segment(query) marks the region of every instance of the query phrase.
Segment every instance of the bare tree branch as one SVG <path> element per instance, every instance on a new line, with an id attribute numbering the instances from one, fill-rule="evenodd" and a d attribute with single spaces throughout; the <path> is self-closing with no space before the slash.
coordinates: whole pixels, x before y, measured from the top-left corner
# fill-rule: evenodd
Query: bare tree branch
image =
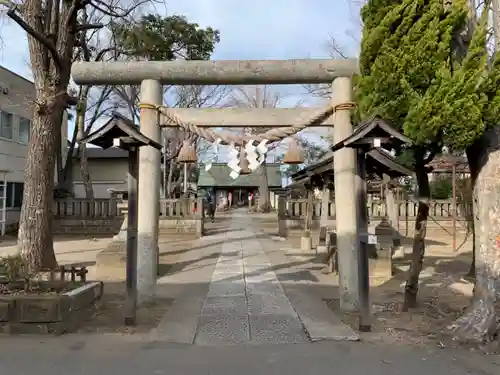
<path id="1" fill-rule="evenodd" d="M 49 50 L 55 65 L 60 70 L 62 67 L 62 60 L 56 48 L 56 46 L 53 40 L 49 38 L 33 27 L 21 17 L 18 13 L 18 5 L 12 4 L 11 8 L 7 11 L 7 15 L 14 21 L 24 30 L 31 36 L 37 40 L 42 44 Z"/>

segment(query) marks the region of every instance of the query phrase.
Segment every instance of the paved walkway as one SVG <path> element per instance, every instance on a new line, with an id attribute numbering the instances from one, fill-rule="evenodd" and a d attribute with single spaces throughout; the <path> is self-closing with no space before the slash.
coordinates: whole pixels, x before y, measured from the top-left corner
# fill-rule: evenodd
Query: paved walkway
<path id="1" fill-rule="evenodd" d="M 242 344 L 246 343 L 259 344 L 272 343 L 276 344 L 295 343 L 305 343 L 321 339 L 348 340 L 357 340 L 357 335 L 334 315 L 319 298 L 315 299 L 303 293 L 297 293 L 287 296 L 275 272 L 267 252 L 276 249 L 280 243 L 261 233 L 260 228 L 244 210 L 237 210 L 233 212 L 226 228 L 221 228 L 219 234 L 206 237 L 192 246 L 198 251 L 186 253 L 180 264 L 188 264 L 187 268 L 159 280 L 159 284 L 169 284 L 174 287 L 183 284 L 187 287 L 177 290 L 176 301 L 164 317 L 158 328 L 152 333 L 155 340 L 213 346 Z M 198 257 L 200 262 L 193 262 L 193 257 Z"/>

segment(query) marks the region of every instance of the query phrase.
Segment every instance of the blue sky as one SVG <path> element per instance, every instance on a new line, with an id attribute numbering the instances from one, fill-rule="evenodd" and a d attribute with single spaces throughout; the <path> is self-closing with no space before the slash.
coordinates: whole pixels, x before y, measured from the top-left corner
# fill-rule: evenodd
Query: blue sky
<path id="1" fill-rule="evenodd" d="M 332 35 L 349 55 L 356 55 L 358 48 L 359 32 L 358 13 L 355 0 L 254 0 L 250 2 L 230 0 L 169 0 L 166 10 L 169 14 L 183 14 L 192 22 L 198 22 L 202 27 L 209 26 L 220 30 L 221 41 L 216 47 L 212 59 L 280 59 L 303 58 L 328 58 L 328 40 Z M 13 71 L 31 79 L 26 34 L 11 21 L 3 19 L 0 28 L 2 43 L 0 54 L 0 64 Z M 289 87 L 280 89 L 287 96 L 284 105 L 294 106 L 298 101 L 310 102 L 301 87 Z M 165 8 L 157 8 L 158 12 L 165 13 Z"/>
<path id="2" fill-rule="evenodd" d="M 221 42 L 217 45 L 213 59 L 265 59 L 314 58 L 327 57 L 327 44 L 329 36 L 335 36 L 348 51 L 355 53 L 358 45 L 353 38 L 345 33 L 356 29 L 356 12 L 349 0 L 255 0 L 251 2 L 230 0 L 169 0 L 167 10 L 169 14 L 183 14 L 191 21 L 198 23 L 202 26 L 211 26 L 221 31 Z M 12 22 L 2 17 L 0 32 L 2 39 L 0 54 L 0 64 L 17 73 L 27 77 L 31 77 L 26 37 L 24 31 Z M 165 11 L 161 8 L 157 8 L 160 13 Z"/>

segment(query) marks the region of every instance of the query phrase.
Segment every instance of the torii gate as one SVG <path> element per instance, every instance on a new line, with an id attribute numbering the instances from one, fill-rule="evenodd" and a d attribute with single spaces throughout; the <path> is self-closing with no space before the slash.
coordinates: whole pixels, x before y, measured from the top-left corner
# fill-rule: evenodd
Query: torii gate
<path id="1" fill-rule="evenodd" d="M 211 141 L 221 139 L 223 144 L 242 144 L 250 140 L 278 141 L 309 126 L 333 126 L 334 144 L 350 136 L 353 130 L 350 111 L 353 106 L 351 76 L 358 74 L 358 62 L 354 59 L 303 59 L 296 60 L 165 61 L 101 62 L 77 62 L 72 65 L 72 77 L 78 85 L 140 85 L 140 131 L 155 142 L 160 142 L 160 126 L 173 127 L 180 126 Z M 316 84 L 332 83 L 332 101 L 325 109 L 241 108 L 202 109 L 184 108 L 173 109 L 164 107 L 162 85 L 252 85 L 275 84 Z M 355 181 L 356 165 L 356 155 L 353 149 L 345 148 L 335 153 L 334 166 L 335 202 L 337 221 L 337 237 L 341 306 L 345 310 L 354 311 L 358 305 L 358 251 L 357 194 Z M 155 297 L 159 209 L 157 200 L 160 194 L 160 151 L 152 147 L 142 147 L 139 154 L 139 176 L 149 176 L 145 178 L 139 177 L 138 211 L 138 253 L 137 286 L 139 303 L 150 301 Z M 251 137 L 239 136 L 228 133 L 213 133 L 211 127 L 264 127 L 273 129 L 263 134 Z"/>

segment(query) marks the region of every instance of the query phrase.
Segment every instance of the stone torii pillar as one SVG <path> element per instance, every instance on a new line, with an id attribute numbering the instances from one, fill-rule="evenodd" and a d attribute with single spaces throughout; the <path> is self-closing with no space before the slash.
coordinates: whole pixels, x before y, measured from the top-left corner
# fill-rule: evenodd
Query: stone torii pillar
<path id="1" fill-rule="evenodd" d="M 335 153 L 333 158 L 336 222 L 337 243 L 339 276 L 339 288 L 341 309 L 345 311 L 356 311 L 359 306 L 358 281 L 358 258 L 357 254 L 358 240 L 357 195 L 357 186 L 355 182 L 356 170 L 356 150 L 348 148 L 343 148 Z M 333 133 L 334 145 L 352 134 L 351 111 L 339 109 L 335 113 Z M 332 105 L 352 102 L 352 83 L 349 77 L 338 77 L 332 83 Z"/>
<path id="2" fill-rule="evenodd" d="M 159 204 L 161 177 L 161 151 L 152 147 L 142 147 L 139 151 L 139 175 L 143 178 L 139 178 L 138 197 L 138 240 L 137 279 L 138 305 L 151 302 L 155 296 L 158 252 Z M 140 108 L 140 129 L 143 134 L 157 143 L 161 143 L 161 134 L 157 109 L 144 106 Z M 162 84 L 156 80 L 145 80 L 141 82 L 140 102 L 161 106 L 163 102 Z"/>

